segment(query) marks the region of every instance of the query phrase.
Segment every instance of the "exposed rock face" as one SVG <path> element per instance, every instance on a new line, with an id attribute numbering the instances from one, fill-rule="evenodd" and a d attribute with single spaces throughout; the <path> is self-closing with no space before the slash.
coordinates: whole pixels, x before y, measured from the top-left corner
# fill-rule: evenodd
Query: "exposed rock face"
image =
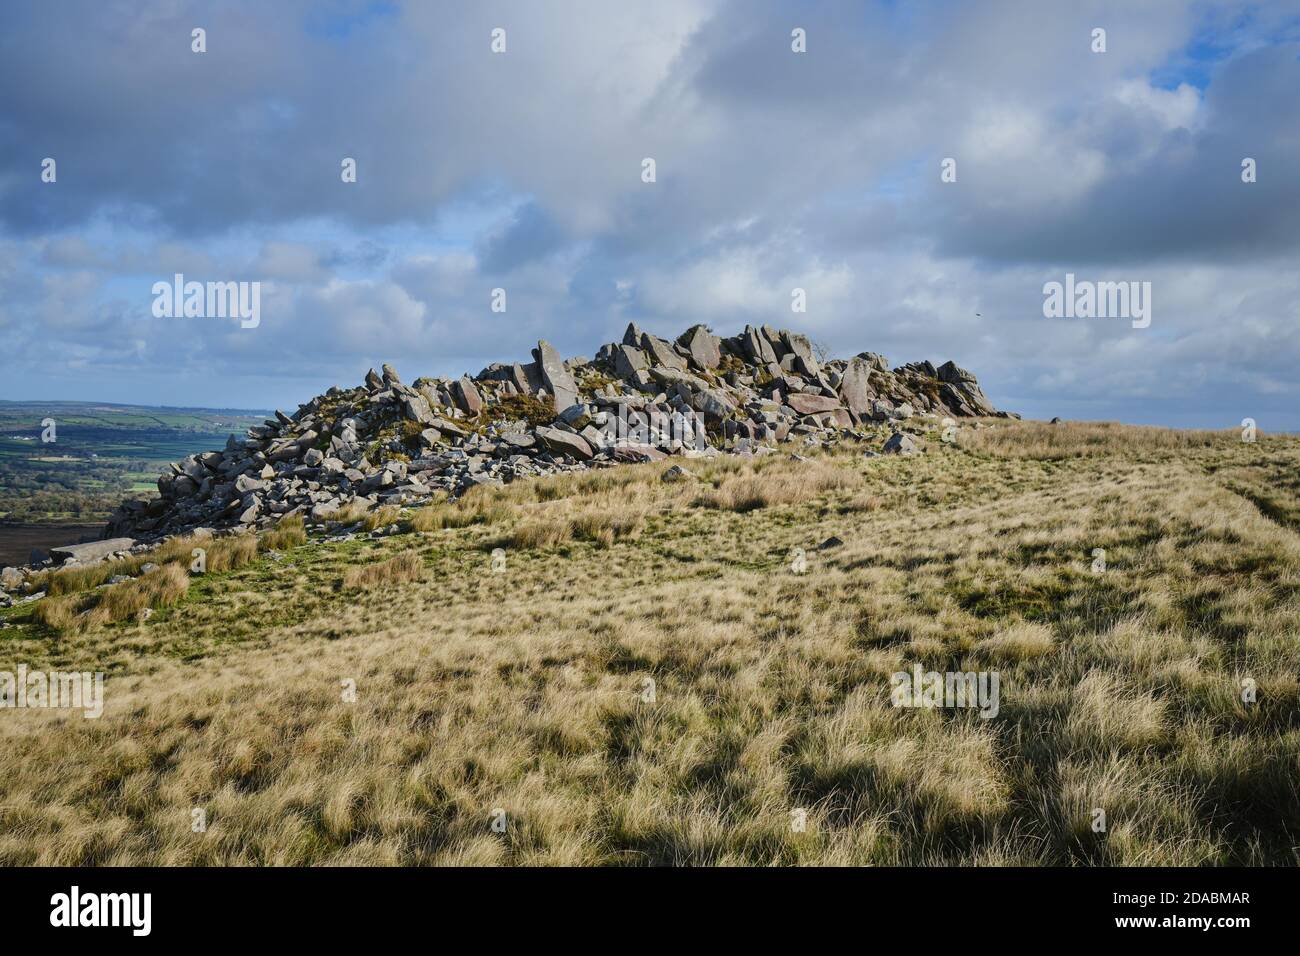
<path id="1" fill-rule="evenodd" d="M 555 411 L 559 412 L 577 402 L 578 395 L 576 385 L 560 354 L 546 340 L 540 340 L 534 354 L 543 384 L 553 398 Z"/>
<path id="2" fill-rule="evenodd" d="M 875 394 L 870 383 L 870 374 L 873 367 L 870 363 L 859 356 L 847 361 L 840 380 L 839 393 L 845 405 L 852 414 L 862 416 L 870 413 Z"/>
<path id="3" fill-rule="evenodd" d="M 890 454 L 912 455 L 919 451 L 919 447 L 912 437 L 895 431 L 882 447 L 883 452 Z"/>
<path id="4" fill-rule="evenodd" d="M 589 443 L 580 435 L 554 428 L 540 427 L 535 431 L 537 436 L 549 451 L 561 454 L 569 454 L 581 461 L 586 461 L 594 457 L 594 452 Z"/>
<path id="5" fill-rule="evenodd" d="M 49 550 L 49 555 L 57 564 L 71 559 L 79 563 L 93 563 L 119 552 L 127 552 L 137 543 L 129 538 L 113 538 L 88 543 L 58 546 Z"/>
<path id="6" fill-rule="evenodd" d="M 801 415 L 810 415 L 833 411 L 842 407 L 838 399 L 826 396 L 803 393 L 791 393 L 786 400 L 788 405 Z"/>
<path id="7" fill-rule="evenodd" d="M 686 352 L 697 369 L 705 371 L 717 368 L 721 361 L 721 340 L 710 333 L 705 325 L 696 325 L 679 337 L 677 344 Z"/>
<path id="8" fill-rule="evenodd" d="M 755 454 L 778 442 L 822 443 L 907 419 L 997 415 L 972 374 L 954 364 L 912 363 L 890 370 L 883 356 L 866 351 L 849 360 L 819 361 L 806 335 L 751 325 L 735 336 L 719 337 L 697 324 L 672 341 L 630 325 L 619 342 L 602 345 L 594 359 L 565 359 L 548 343 L 540 340 L 531 363 L 492 364 L 476 376 L 403 382 L 390 366 L 366 374 L 364 384 L 350 389 L 334 387 L 288 414 L 283 412 L 227 442 L 225 448 L 174 462 L 159 479 L 156 499 L 126 501 L 114 514 L 104 535 L 149 540 L 198 528 L 267 528 L 289 514 L 326 522 L 345 505 L 416 504 L 441 491 L 458 495 L 474 485 L 677 455 Z M 910 436 L 896 432 L 883 450 L 908 454 L 918 450 Z M 126 549 L 129 540 L 59 548 L 54 560 L 75 548 Z"/>
<path id="9" fill-rule="evenodd" d="M 476 415 L 483 409 L 483 403 L 480 395 L 472 380 L 464 376 L 454 383 L 452 387 L 457 407 L 470 415 Z"/>

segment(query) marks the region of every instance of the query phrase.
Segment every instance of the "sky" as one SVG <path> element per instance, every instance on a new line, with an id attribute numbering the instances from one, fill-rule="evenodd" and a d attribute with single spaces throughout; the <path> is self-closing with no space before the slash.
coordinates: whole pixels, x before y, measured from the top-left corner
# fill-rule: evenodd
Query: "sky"
<path id="1" fill-rule="evenodd" d="M 569 355 L 589 355 L 632 322 L 668 338 L 701 321 L 723 336 L 755 323 L 802 330 L 836 356 L 879 351 L 892 363 L 953 360 L 974 372 L 994 404 L 1026 415 L 1196 427 L 1234 428 L 1249 416 L 1265 431 L 1300 429 L 1300 2 L 1005 2 L 694 0 L 460 2 L 5 0 L 0 22 L 0 399 L 113 401 L 157 405 L 291 409 L 332 385 L 358 385 L 367 368 L 389 361 L 404 376 L 473 374 L 492 361 L 525 361 L 540 337 Z M 154 284 L 179 273 L 189 282 L 260 282 L 260 320 L 155 316 Z M 1044 285 L 1076 281 L 1150 283 L 1150 324 L 1140 329 L 1127 317 L 1045 317 Z M 806 313 L 792 312 L 792 289 L 804 289 Z M 493 289 L 505 289 L 505 311 L 492 311 Z M 356 182 L 344 182 L 343 160 L 355 160 Z"/>

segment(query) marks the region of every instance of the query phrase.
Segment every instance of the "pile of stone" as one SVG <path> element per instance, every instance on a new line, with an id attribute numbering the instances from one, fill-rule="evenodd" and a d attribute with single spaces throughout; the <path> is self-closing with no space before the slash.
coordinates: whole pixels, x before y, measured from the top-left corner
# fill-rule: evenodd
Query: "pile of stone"
<path id="1" fill-rule="evenodd" d="M 937 368 L 927 361 L 890 369 L 883 356 L 868 351 L 846 360 L 819 361 L 807 336 L 763 326 L 723 339 L 698 324 L 670 342 L 630 325 L 620 342 L 603 345 L 593 358 L 564 359 L 547 341 L 539 342 L 530 363 L 493 364 L 474 377 L 420 379 L 406 386 L 388 364 L 355 389 L 332 388 L 288 414 L 280 412 L 242 437 L 231 436 L 224 449 L 186 457 L 158 479 L 158 498 L 126 501 L 112 516 L 104 536 L 151 540 L 200 528 L 268 528 L 288 515 L 301 515 L 311 524 L 326 524 L 344 507 L 419 504 L 442 492 L 454 497 L 475 485 L 678 455 L 753 454 L 781 441 L 823 442 L 880 423 L 897 423 L 913 417 L 1000 416 L 984 396 L 974 376 L 950 362 Z"/>

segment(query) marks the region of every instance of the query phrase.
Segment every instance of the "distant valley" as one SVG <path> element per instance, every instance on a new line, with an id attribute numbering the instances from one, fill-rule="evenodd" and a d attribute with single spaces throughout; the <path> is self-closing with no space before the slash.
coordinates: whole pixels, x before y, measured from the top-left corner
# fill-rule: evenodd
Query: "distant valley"
<path id="1" fill-rule="evenodd" d="M 155 407 L 86 402 L 44 401 L 0 401 L 0 564 L 25 563 L 31 549 L 67 543 L 97 532 L 104 520 L 122 498 L 138 492 L 147 497 L 156 492 L 155 480 L 167 463 L 197 452 L 222 446 L 230 433 L 241 434 L 251 425 L 259 424 L 268 414 L 254 410 Z"/>

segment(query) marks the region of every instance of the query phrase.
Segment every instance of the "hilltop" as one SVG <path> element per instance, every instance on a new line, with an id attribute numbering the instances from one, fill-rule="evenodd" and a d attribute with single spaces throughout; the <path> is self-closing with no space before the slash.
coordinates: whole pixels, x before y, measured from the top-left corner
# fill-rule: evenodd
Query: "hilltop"
<path id="1" fill-rule="evenodd" d="M 795 332 L 747 326 L 739 335 L 723 338 L 696 324 L 672 342 L 643 331 L 630 324 L 621 342 L 602 345 L 594 357 L 564 360 L 549 343 L 540 340 L 530 363 L 493 364 L 474 377 L 419 379 L 407 386 L 387 364 L 353 389 L 335 387 L 228 440 L 225 447 L 176 461 L 157 481 L 159 498 L 127 500 L 112 517 L 104 536 L 153 539 L 202 527 L 269 529 L 286 517 L 300 516 L 318 525 L 359 509 L 425 503 L 441 493 L 456 497 L 474 486 L 678 455 L 763 454 L 785 440 L 813 446 L 847 435 L 862 439 L 868 426 L 997 415 L 972 374 L 953 363 L 916 362 L 890 369 L 883 355 L 866 351 L 846 360 L 818 360 L 808 337 Z M 900 437 L 884 450 L 914 451 L 912 439 Z"/>

